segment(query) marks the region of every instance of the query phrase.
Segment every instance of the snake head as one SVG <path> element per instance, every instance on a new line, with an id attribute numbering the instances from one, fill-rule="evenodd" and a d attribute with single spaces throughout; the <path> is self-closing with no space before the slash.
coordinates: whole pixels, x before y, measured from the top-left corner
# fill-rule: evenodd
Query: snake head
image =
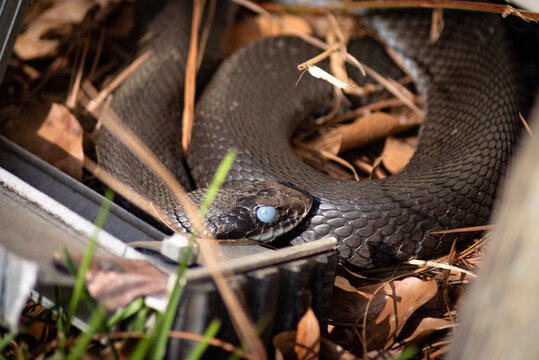
<path id="1" fill-rule="evenodd" d="M 265 180 L 254 182 L 250 185 L 236 189 L 232 188 L 224 188 L 220 191 L 225 196 L 218 196 L 206 217 L 210 229 L 218 239 L 246 239 L 268 243 L 294 228 L 308 213 L 312 204 L 312 197 L 281 183 Z"/>

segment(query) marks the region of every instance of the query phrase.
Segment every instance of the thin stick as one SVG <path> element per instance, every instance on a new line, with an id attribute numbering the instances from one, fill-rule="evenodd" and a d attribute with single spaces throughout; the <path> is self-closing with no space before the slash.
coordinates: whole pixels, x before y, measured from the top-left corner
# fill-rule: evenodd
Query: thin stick
<path id="1" fill-rule="evenodd" d="M 483 2 L 464 1 L 456 0 L 387 0 L 383 1 L 375 0 L 369 0 L 365 1 L 340 3 L 331 3 L 325 6 L 291 5 L 285 5 L 274 3 L 265 4 L 265 8 L 271 11 L 288 11 L 296 13 L 318 13 L 328 11 L 340 11 L 360 9 L 379 9 L 402 8 L 437 8 L 459 10 L 484 12 L 501 14 L 504 17 L 511 15 L 519 17 L 526 21 L 532 21 L 539 22 L 539 13 L 519 9 L 509 5 L 501 5 Z"/>
<path id="2" fill-rule="evenodd" d="M 76 101 L 82 78 L 84 65 L 85 64 L 89 46 L 90 42 L 90 38 L 85 38 L 83 46 L 82 53 L 79 60 L 79 64 L 73 85 L 67 97 L 66 102 L 66 107 L 73 110 L 76 104 Z"/>
<path id="3" fill-rule="evenodd" d="M 186 153 L 191 140 L 191 131 L 193 122 L 196 84 L 196 74 L 198 47 L 199 43 L 198 33 L 200 26 L 204 4 L 204 0 L 193 0 L 193 4 L 190 39 L 185 72 L 184 97 L 183 101 L 184 105 L 182 117 L 182 148 L 184 153 Z"/>
<path id="4" fill-rule="evenodd" d="M 474 278 L 478 276 L 477 275 L 467 270 L 460 268 L 456 266 L 450 265 L 446 263 L 442 263 L 434 261 L 416 260 L 409 260 L 403 263 L 417 266 L 421 266 L 439 268 L 466 274 Z"/>
<path id="5" fill-rule="evenodd" d="M 423 116 L 423 111 L 418 108 L 411 100 L 406 97 L 400 89 L 371 68 L 361 63 L 353 56 L 346 52 L 343 54 L 346 61 L 357 67 L 361 72 L 365 74 L 365 72 L 377 81 L 395 96 L 403 101 L 413 111 L 420 116 Z M 261 7 L 247 0 L 231 0 L 257 13 L 274 19 L 291 30 L 297 36 L 309 43 L 323 50 L 332 52 L 331 51 L 332 46 L 316 38 L 302 32 L 282 21 Z"/>
<path id="6" fill-rule="evenodd" d="M 248 316 L 241 305 L 238 298 L 228 284 L 224 274 L 218 269 L 215 248 L 216 244 L 202 239 L 198 243 L 202 257 L 204 258 L 211 275 L 226 306 L 234 327 L 237 332 L 239 337 L 246 348 L 246 352 L 257 359 L 267 359 L 266 352 L 262 343 L 256 332 L 254 323 Z M 193 0 L 193 11 L 191 23 L 191 35 L 185 73 L 184 100 L 184 106 L 182 118 L 182 147 L 184 152 L 186 152 L 190 143 L 191 137 L 191 131 L 194 114 L 195 92 L 197 59 L 198 47 L 199 43 L 198 36 L 204 4 L 204 0 Z"/>
<path id="7" fill-rule="evenodd" d="M 99 93 L 95 98 L 91 99 L 87 106 L 87 110 L 91 113 L 93 112 L 102 104 L 106 97 L 112 93 L 129 75 L 145 61 L 146 61 L 152 52 L 148 51 L 136 59 L 126 68 L 117 76 L 102 90 Z"/>
<path id="8" fill-rule="evenodd" d="M 533 136 L 533 133 L 527 122 L 521 113 L 519 111 L 519 116 L 526 130 L 529 134 Z"/>
<path id="9" fill-rule="evenodd" d="M 446 234 L 459 233 L 472 232 L 479 231 L 492 230 L 494 227 L 494 225 L 485 225 L 481 226 L 477 226 L 471 227 L 446 230 L 432 232 L 430 233 L 431 235 Z"/>
<path id="10" fill-rule="evenodd" d="M 103 110 L 101 106 L 93 109 L 89 106 L 100 102 L 90 100 L 86 107 L 89 112 L 98 118 L 101 123 L 114 135 L 131 151 L 157 176 L 162 180 L 165 185 L 169 188 L 176 197 L 182 206 L 188 219 L 197 233 L 207 236 L 210 232 L 199 215 L 198 210 L 181 185 L 177 182 L 176 178 L 152 152 L 114 112 L 111 108 L 105 107 Z M 86 81 L 82 86 L 84 94 L 90 94 L 96 90 Z"/>
<path id="11" fill-rule="evenodd" d="M 113 340 L 135 338 L 143 338 L 147 336 L 146 333 L 138 331 L 116 331 L 118 332 L 94 334 L 94 339 L 103 340 Z M 240 349 L 229 343 L 217 338 L 210 338 L 208 341 L 210 345 L 218 347 L 247 359 L 254 359 L 254 358 L 245 353 Z M 171 330 L 169 333 L 169 337 L 196 341 L 202 341 L 205 337 L 199 334 L 183 331 Z"/>
<path id="12" fill-rule="evenodd" d="M 298 70 L 304 70 L 313 65 L 323 60 L 329 56 L 334 52 L 339 49 L 340 45 L 339 43 L 336 43 L 321 53 L 310 59 L 301 64 L 297 65 Z"/>
<path id="13" fill-rule="evenodd" d="M 117 179 L 104 169 L 88 158 L 84 157 L 82 165 L 97 178 L 116 192 L 148 213 L 154 215 L 160 219 L 162 218 L 158 209 L 154 206 L 152 202 L 133 190 Z"/>

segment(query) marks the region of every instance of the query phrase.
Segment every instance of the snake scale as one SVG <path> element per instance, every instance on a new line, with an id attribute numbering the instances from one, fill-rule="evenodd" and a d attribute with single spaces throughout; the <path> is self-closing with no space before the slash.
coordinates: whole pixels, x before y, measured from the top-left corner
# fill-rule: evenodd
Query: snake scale
<path id="1" fill-rule="evenodd" d="M 285 236 L 293 244 L 308 242 L 330 234 L 339 240 L 338 251 L 343 262 L 362 268 L 380 266 L 419 257 L 428 257 L 450 247 L 454 240 L 468 235 L 430 234 L 435 231 L 480 225 L 487 223 L 496 191 L 520 130 L 518 113 L 522 110 L 522 87 L 515 55 L 500 16 L 466 12 L 444 11 L 444 28 L 437 42 L 430 42 L 431 10 L 421 10 L 368 12 L 362 17 L 402 58 L 424 102 L 425 119 L 415 154 L 402 172 L 384 179 L 356 182 L 329 178 L 301 162 L 293 153 L 289 140 L 299 121 L 333 105 L 333 89 L 328 83 L 305 75 L 296 85 L 300 73 L 295 66 L 320 53 L 319 49 L 296 37 L 284 36 L 263 39 L 252 43 L 232 54 L 219 65 L 228 17 L 224 9 L 226 2 L 219 1 L 198 79 L 201 85 L 211 77 L 197 103 L 191 144 L 187 156 L 190 171 L 198 187 L 206 187 L 228 148 L 237 148 L 237 156 L 224 186 L 242 190 L 257 180 L 273 180 L 289 184 L 313 197 L 312 208 L 299 225 Z M 152 48 L 153 54 L 114 94 L 111 106 L 150 147 L 183 183 L 187 182 L 179 147 L 184 74 L 190 30 L 191 1 L 173 1 L 164 4 L 158 12 L 155 7 L 142 11 L 148 18 L 141 20 L 141 33 L 150 32 L 150 39 L 141 45 L 140 54 Z M 180 229 L 185 219 L 163 186 L 105 129 L 98 132 L 98 157 L 102 165 L 114 175 L 168 211 L 171 226 Z M 349 52 L 362 61 L 375 67 L 377 60 L 364 51 L 356 52 L 351 44 Z"/>

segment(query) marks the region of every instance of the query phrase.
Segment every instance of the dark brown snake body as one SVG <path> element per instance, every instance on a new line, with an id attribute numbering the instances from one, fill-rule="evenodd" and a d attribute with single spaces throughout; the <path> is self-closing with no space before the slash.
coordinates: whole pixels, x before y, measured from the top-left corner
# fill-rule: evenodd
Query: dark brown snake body
<path id="1" fill-rule="evenodd" d="M 309 167 L 294 156 L 288 140 L 299 121 L 322 108 L 330 108 L 333 102 L 333 88 L 327 83 L 306 75 L 296 84 L 300 73 L 295 66 L 318 54 L 320 50 L 295 37 L 279 37 L 260 40 L 236 52 L 222 63 L 204 90 L 197 104 L 192 142 L 188 155 L 189 168 L 198 186 L 206 186 L 228 148 L 237 148 L 238 154 L 225 186 L 241 188 L 255 180 L 269 179 L 289 183 L 313 196 L 314 204 L 309 214 L 289 236 L 293 244 L 311 241 L 329 235 L 338 238 L 340 256 L 343 261 L 359 267 L 374 267 L 418 257 L 427 257 L 448 248 L 455 239 L 455 235 L 432 235 L 434 231 L 480 225 L 487 222 L 497 187 L 519 133 L 519 113 L 522 109 L 522 90 L 516 58 L 499 15 L 451 11 L 444 11 L 444 28 L 437 42 L 430 42 L 431 12 L 427 10 L 368 13 L 364 18 L 403 58 L 424 101 L 425 118 L 416 152 L 404 171 L 388 178 L 366 182 L 359 182 L 331 179 Z M 148 61 L 114 94 L 112 106 L 166 164 L 183 178 L 179 146 L 183 80 L 190 25 L 190 1 L 169 4 L 148 25 L 153 37 L 141 51 L 150 47 L 155 51 Z M 99 157 L 104 167 L 169 212 L 172 225 L 179 226 L 173 219 L 183 217 L 164 187 L 124 148 L 105 129 L 98 136 Z M 215 23 L 200 73 L 202 78 L 216 67 L 219 59 L 222 29 Z M 375 66 L 378 61 L 367 54 L 354 52 L 353 44 L 349 51 L 360 60 Z M 224 23 L 224 16 L 218 8 L 215 20 Z"/>

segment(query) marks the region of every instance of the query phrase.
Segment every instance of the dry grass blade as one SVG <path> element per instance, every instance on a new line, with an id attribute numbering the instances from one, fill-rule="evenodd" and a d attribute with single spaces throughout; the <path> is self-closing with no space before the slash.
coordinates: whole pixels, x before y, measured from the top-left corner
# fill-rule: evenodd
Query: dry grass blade
<path id="1" fill-rule="evenodd" d="M 401 100 L 417 114 L 423 117 L 423 111 L 418 108 L 410 99 L 401 87 L 395 83 L 385 78 L 369 67 L 361 63 L 351 55 L 348 53 L 343 53 L 345 60 L 355 66 L 363 72 L 369 75 L 373 78 L 399 99 Z M 294 34 L 301 38 L 305 41 L 324 50 L 323 56 L 326 56 L 325 51 L 329 54 L 335 50 L 332 50 L 332 46 L 314 37 L 292 28 Z M 231 0 L 237 3 L 248 8 L 256 13 L 274 18 L 278 21 L 280 20 L 261 7 L 247 0 Z M 284 22 L 281 22 L 283 26 L 289 27 L 290 25 Z M 305 64 L 300 65 L 307 65 L 308 69 L 309 61 Z"/>
<path id="2" fill-rule="evenodd" d="M 145 337 L 147 334 L 143 332 L 115 331 L 117 332 L 95 334 L 94 338 L 98 340 L 120 340 Z M 221 348 L 226 351 L 230 352 L 246 359 L 255 359 L 236 347 L 232 344 L 216 338 L 211 338 L 208 340 L 210 345 Z M 196 341 L 200 341 L 204 340 L 204 336 L 199 334 L 183 331 L 171 330 L 169 333 L 169 337 Z"/>
<path id="3" fill-rule="evenodd" d="M 323 50 L 328 50 L 332 46 L 324 42 L 297 29 L 289 24 L 274 16 L 269 12 L 260 6 L 259 6 L 248 0 L 230 0 L 249 9 L 257 14 L 266 16 L 271 18 L 278 22 L 284 27 L 290 29 L 292 33 L 307 42 Z M 363 74 L 364 72 L 363 65 L 356 59 L 351 55 L 345 52 L 344 56 L 346 61 L 357 67 Z"/>
<path id="4" fill-rule="evenodd" d="M 431 28 L 430 35 L 430 39 L 431 43 L 435 43 L 439 38 L 442 32 L 444 26 L 443 15 L 443 9 L 439 8 L 435 8 L 432 13 Z"/>
<path id="5" fill-rule="evenodd" d="M 182 117 L 182 144 L 183 152 L 187 153 L 191 138 L 191 133 L 194 117 L 196 82 L 196 75 L 199 39 L 198 37 L 205 0 L 193 0 L 193 8 L 191 26 L 189 47 L 188 52 L 185 73 L 184 96 L 184 105 Z"/>
<path id="6" fill-rule="evenodd" d="M 198 213 L 198 210 L 182 187 L 176 180 L 174 176 L 157 158 L 149 149 L 119 118 L 111 109 L 105 106 L 99 106 L 92 111 L 87 107 L 88 111 L 100 119 L 103 125 L 130 149 L 174 194 L 182 206 L 190 222 L 199 234 L 210 234 Z M 236 295 L 228 285 L 224 274 L 218 269 L 215 248 L 218 244 L 214 241 L 206 239 L 198 239 L 200 250 L 224 301 L 236 330 L 247 348 L 246 352 L 259 359 L 266 359 L 266 354 L 264 348 L 256 333 L 254 325 L 245 312 Z M 90 94 L 96 91 L 86 82 L 81 93 Z"/>
<path id="7" fill-rule="evenodd" d="M 225 274 L 217 266 L 215 246 L 219 246 L 213 241 L 205 239 L 200 239 L 198 243 L 200 251 L 209 270 L 228 310 L 228 313 L 237 332 L 239 337 L 246 348 L 246 353 L 257 359 L 267 359 L 266 352 L 262 343 L 256 332 L 255 326 L 253 322 L 249 317 L 242 306 L 238 298 L 225 279 Z"/>
<path id="8" fill-rule="evenodd" d="M 90 159 L 84 156 L 83 162 L 83 166 L 97 178 L 123 197 L 130 200 L 135 205 L 148 213 L 159 217 L 155 210 L 157 210 L 150 201 L 115 178 L 109 173 Z"/>
<path id="9" fill-rule="evenodd" d="M 373 78 L 396 97 L 409 107 L 413 111 L 422 118 L 424 117 L 423 111 L 416 106 L 411 98 L 410 99 L 409 93 L 404 87 L 396 82 L 389 79 L 381 75 L 373 69 L 365 65 L 363 65 L 367 74 Z"/>
<path id="10" fill-rule="evenodd" d="M 527 122 L 521 113 L 519 113 L 520 120 L 521 120 L 526 130 L 529 134 L 533 136 L 533 133 Z"/>
<path id="11" fill-rule="evenodd" d="M 132 152 L 168 187 L 181 203 L 189 220 L 199 234 L 208 234 L 210 230 L 206 230 L 204 222 L 198 214 L 198 210 L 181 185 L 177 182 L 175 177 L 159 160 L 151 151 L 108 106 L 97 105 L 97 108 L 90 107 L 96 103 L 87 98 L 86 110 L 93 115 Z M 83 94 L 89 94 L 95 91 L 89 83 L 85 82 L 83 85 Z"/>
<path id="12" fill-rule="evenodd" d="M 502 5 L 485 2 L 464 1 L 456 0 L 386 0 L 382 1 L 378 0 L 364 0 L 366 1 L 348 2 L 336 2 L 323 6 L 311 6 L 303 4 L 291 5 L 284 5 L 275 3 L 267 4 L 265 7 L 275 11 L 288 11 L 296 13 L 311 13 L 314 11 L 320 12 L 325 11 L 342 11 L 360 9 L 379 9 L 402 8 L 437 8 L 496 13 L 506 17 L 510 15 L 519 17 L 525 21 L 532 21 L 539 22 L 539 13 L 518 9 L 509 5 Z"/>
<path id="13" fill-rule="evenodd" d="M 391 98 L 392 99 L 383 100 L 354 109 L 334 118 L 329 124 L 344 122 L 353 119 L 366 113 L 377 111 L 385 108 L 401 106 L 405 105 L 405 102 L 399 99 Z M 419 97 L 415 97 L 413 101 L 420 104 L 421 100 Z"/>
<path id="14" fill-rule="evenodd" d="M 83 69 L 86 59 L 90 42 L 90 38 L 85 38 L 83 46 L 82 53 L 79 60 L 79 64 L 77 70 L 73 83 L 71 90 L 68 94 L 66 101 L 66 106 L 70 109 L 74 109 L 75 105 L 76 105 L 77 95 L 80 88 L 81 80 L 82 82 Z"/>
<path id="15" fill-rule="evenodd" d="M 434 261 L 422 260 L 409 260 L 404 263 L 404 264 L 408 264 L 418 266 L 438 268 L 457 272 L 463 273 L 472 277 L 477 277 L 477 275 L 467 270 L 460 268 L 456 266 L 450 265 L 446 263 L 442 263 Z"/>
<path id="16" fill-rule="evenodd" d="M 128 66 L 117 76 L 102 90 L 99 93 L 96 97 L 92 98 L 86 106 L 89 112 L 93 113 L 113 91 L 139 66 L 145 61 L 146 61 L 151 54 L 150 50 L 139 57 Z"/>
<path id="17" fill-rule="evenodd" d="M 199 47 L 197 51 L 197 61 L 196 70 L 198 71 L 200 67 L 202 62 L 203 56 L 211 30 L 211 25 L 213 21 L 217 4 L 217 0 L 210 0 L 208 8 L 208 12 L 207 19 L 205 25 L 201 34 L 200 40 Z"/>
<path id="18" fill-rule="evenodd" d="M 478 226 L 462 228 L 448 230 L 436 231 L 429 233 L 433 235 L 446 234 L 458 233 L 479 231 L 492 230 L 494 227 L 494 225 L 481 225 L 483 226 Z"/>
<path id="19" fill-rule="evenodd" d="M 256 334 L 255 325 L 246 313 L 240 303 L 238 298 L 228 284 L 223 273 L 217 267 L 217 260 L 215 248 L 216 243 L 200 239 L 198 242 L 201 254 L 210 272 L 227 308 L 235 329 L 246 348 L 247 353 L 259 359 L 266 359 L 266 353 L 263 345 L 260 339 Z M 192 126 L 194 118 L 196 79 L 199 40 L 198 37 L 198 31 L 200 27 L 205 0 L 194 0 L 191 27 L 191 34 L 185 74 L 184 99 L 184 106 L 182 118 L 182 147 L 185 154 L 190 143 Z"/>

